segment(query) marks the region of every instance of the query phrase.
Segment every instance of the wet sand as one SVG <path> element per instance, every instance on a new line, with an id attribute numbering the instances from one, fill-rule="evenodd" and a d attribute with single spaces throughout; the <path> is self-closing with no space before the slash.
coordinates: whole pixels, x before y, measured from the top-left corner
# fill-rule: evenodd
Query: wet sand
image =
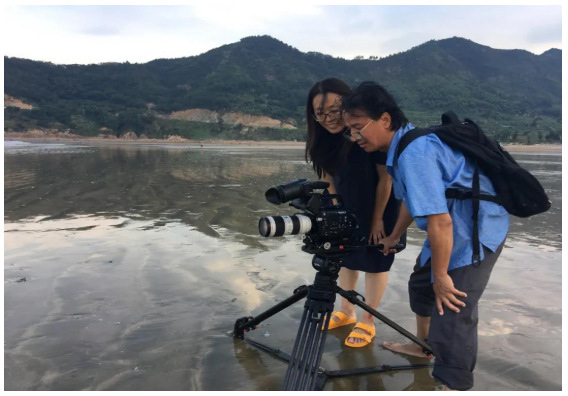
<path id="1" fill-rule="evenodd" d="M 5 390 L 278 390 L 287 365 L 227 335 L 237 318 L 256 314 L 287 297 L 297 286 L 313 282 L 312 257 L 300 251 L 300 238 L 265 239 L 256 234 L 259 216 L 297 212 L 267 203 L 262 195 L 268 187 L 302 177 L 314 178 L 310 168 L 302 161 L 302 150 L 243 149 L 233 146 L 221 149 L 200 150 L 159 145 L 87 145 L 22 144 L 5 147 L 5 355 Z M 514 156 L 540 179 L 553 200 L 553 209 L 545 215 L 527 219 L 512 218 L 509 239 L 480 304 L 479 351 L 474 390 L 561 390 L 561 154 L 533 152 Z M 404 339 L 385 325 L 377 322 L 377 338 L 371 346 L 355 350 L 342 345 L 349 329 L 330 331 L 322 364 L 327 369 L 418 363 L 425 361 L 394 354 L 380 347 L 380 341 Z M 408 248 L 397 257 L 380 311 L 412 331 L 415 322 L 408 306 L 406 283 L 425 235 L 412 228 Z M 338 379 L 326 383 L 327 390 L 426 390 L 441 389 L 424 370 Z M 301 302 L 264 323 L 248 336 L 290 352 L 302 310 Z M 365 291 L 362 276 L 357 291 Z"/>

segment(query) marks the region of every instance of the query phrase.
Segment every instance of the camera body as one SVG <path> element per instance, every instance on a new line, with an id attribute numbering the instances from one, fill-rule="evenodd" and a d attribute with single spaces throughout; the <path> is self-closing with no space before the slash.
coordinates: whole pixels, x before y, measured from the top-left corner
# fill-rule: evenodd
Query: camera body
<path id="1" fill-rule="evenodd" d="M 347 210 L 332 208 L 327 209 L 322 209 L 319 213 L 314 215 L 314 219 L 312 219 L 313 227 L 306 235 L 310 237 L 313 241 L 318 241 L 322 240 L 331 241 L 341 239 L 352 234 L 358 227 L 355 216 Z"/>
<path id="2" fill-rule="evenodd" d="M 278 205 L 290 201 L 290 206 L 303 211 L 293 216 L 269 216 L 261 218 L 259 222 L 259 228 L 260 234 L 267 237 L 278 236 L 304 234 L 304 243 L 313 247 L 317 245 L 326 243 L 335 244 L 339 242 L 344 244 L 356 242 L 355 234 L 358 227 L 355 215 L 352 211 L 344 208 L 341 197 L 337 195 L 319 193 L 315 190 L 324 190 L 330 185 L 325 182 L 310 182 L 305 179 L 301 179 L 269 189 L 265 195 L 268 201 Z"/>
<path id="3" fill-rule="evenodd" d="M 324 272 L 337 273 L 346 254 L 351 251 L 366 245 L 366 238 L 359 236 L 357 232 L 358 226 L 355 214 L 344 206 L 340 195 L 334 194 L 324 194 L 324 190 L 330 185 L 325 182 L 310 182 L 305 179 L 299 179 L 290 183 L 271 188 L 265 194 L 267 201 L 278 205 L 290 201 L 289 205 L 303 212 L 290 216 L 269 216 L 261 218 L 259 222 L 259 231 L 262 236 L 269 237 L 303 234 L 303 252 L 315 255 L 312 264 L 316 270 Z"/>
<path id="4" fill-rule="evenodd" d="M 382 245 L 368 245 L 366 236 L 362 236 L 357 232 L 358 228 L 357 219 L 354 212 L 348 208 L 344 208 L 343 201 L 340 195 L 315 192 L 319 190 L 324 190 L 329 187 L 329 183 L 320 181 L 316 182 L 311 182 L 306 179 L 299 179 L 290 183 L 274 187 L 266 191 L 265 196 L 268 201 L 277 205 L 290 201 L 289 205 L 303 212 L 290 216 L 269 216 L 259 219 L 259 233 L 265 237 L 274 237 L 303 234 L 303 251 L 314 255 L 312 266 L 318 271 L 331 274 L 337 274 L 347 253 L 354 250 L 363 248 L 382 249 Z M 393 248 L 398 252 L 404 249 L 406 245 L 398 244 Z"/>

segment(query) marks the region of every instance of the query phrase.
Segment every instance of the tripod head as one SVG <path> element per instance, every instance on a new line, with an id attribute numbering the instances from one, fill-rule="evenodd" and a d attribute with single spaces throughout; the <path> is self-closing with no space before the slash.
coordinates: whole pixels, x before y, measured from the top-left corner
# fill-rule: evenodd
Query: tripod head
<path id="1" fill-rule="evenodd" d="M 312 267 L 317 271 L 328 275 L 338 274 L 346 255 L 353 251 L 360 249 L 373 249 L 382 250 L 385 246 L 381 244 L 375 245 L 367 245 L 365 237 L 353 244 L 348 244 L 346 245 L 339 243 L 326 242 L 322 244 L 313 244 L 305 241 L 310 237 L 305 237 L 302 249 L 305 252 L 314 255 L 312 261 Z M 399 243 L 393 247 L 397 253 L 401 251 L 405 248 L 405 245 Z"/>

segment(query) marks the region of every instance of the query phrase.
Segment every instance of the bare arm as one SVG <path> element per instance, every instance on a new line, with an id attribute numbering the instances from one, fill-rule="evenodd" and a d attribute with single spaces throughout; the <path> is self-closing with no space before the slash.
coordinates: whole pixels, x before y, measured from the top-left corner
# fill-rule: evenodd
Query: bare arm
<path id="1" fill-rule="evenodd" d="M 436 305 L 440 315 L 443 315 L 443 305 L 455 312 L 460 312 L 458 306 L 465 306 L 465 303 L 457 299 L 456 296 L 466 297 L 467 295 L 454 287 L 453 280 L 448 274 L 448 269 L 453 246 L 453 225 L 451 217 L 448 213 L 442 214 L 428 215 L 428 236 L 430 240 L 432 271 L 434 280 L 433 287 L 436 294 Z"/>
<path id="2" fill-rule="evenodd" d="M 404 202 L 402 202 L 401 205 L 398 218 L 392 233 L 384 239 L 379 242 L 384 245 L 382 252 L 386 255 L 390 253 L 394 253 L 397 252 L 393 248 L 399 241 L 402 236 L 406 231 L 413 221 L 413 219 Z"/>
<path id="3" fill-rule="evenodd" d="M 374 244 L 379 242 L 379 239 L 382 239 L 387 236 L 385 235 L 383 218 L 385 209 L 391 194 L 392 184 L 392 180 L 386 169 L 386 165 L 376 165 L 377 172 L 379 176 L 379 181 L 376 188 L 375 201 L 371 227 L 371 231 L 369 239 L 369 244 Z"/>
<path id="4" fill-rule="evenodd" d="M 447 274 L 453 245 L 453 224 L 449 213 L 442 214 L 432 215 L 428 216 L 428 236 L 430 240 L 430 244 L 432 255 L 432 269 L 434 277 L 441 277 Z"/>
<path id="5" fill-rule="evenodd" d="M 329 183 L 329 187 L 327 189 L 330 195 L 331 194 L 337 194 L 337 191 L 334 182 L 333 177 L 324 171 L 322 175 L 322 176 L 321 180 L 326 182 Z M 333 198 L 333 204 L 337 206 L 337 200 Z"/>
<path id="6" fill-rule="evenodd" d="M 379 182 L 376 189 L 375 204 L 374 208 L 373 219 L 380 219 L 382 220 L 386 206 L 388 202 L 391 193 L 392 185 L 392 180 L 390 176 L 386 170 L 386 165 L 376 165 L 378 176 L 379 174 Z"/>
<path id="7" fill-rule="evenodd" d="M 391 235 L 395 239 L 398 241 L 406 231 L 413 221 L 413 219 L 404 202 L 402 202 L 401 205 L 399 215 L 395 226 Z"/>

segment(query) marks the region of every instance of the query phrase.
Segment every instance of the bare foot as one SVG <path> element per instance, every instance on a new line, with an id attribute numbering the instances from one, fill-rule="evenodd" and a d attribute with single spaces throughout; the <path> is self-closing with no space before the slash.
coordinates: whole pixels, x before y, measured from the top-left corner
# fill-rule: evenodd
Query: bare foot
<path id="1" fill-rule="evenodd" d="M 382 346 L 394 352 L 414 356 L 424 358 L 429 358 L 423 351 L 419 345 L 413 343 L 411 344 L 404 344 L 393 342 L 383 342 Z"/>

